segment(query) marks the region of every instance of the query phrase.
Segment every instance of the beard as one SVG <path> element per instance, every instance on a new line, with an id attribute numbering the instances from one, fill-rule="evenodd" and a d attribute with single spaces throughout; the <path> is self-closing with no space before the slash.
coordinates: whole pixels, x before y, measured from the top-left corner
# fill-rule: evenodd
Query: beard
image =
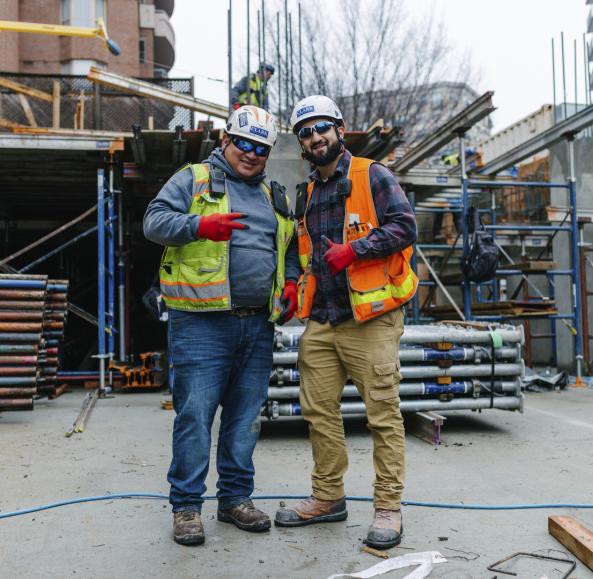
<path id="1" fill-rule="evenodd" d="M 321 154 L 316 154 L 312 151 L 306 151 L 303 155 L 305 159 L 316 166 L 321 167 L 325 166 L 333 162 L 343 151 L 342 143 L 338 141 L 332 145 L 328 145 L 325 153 Z"/>

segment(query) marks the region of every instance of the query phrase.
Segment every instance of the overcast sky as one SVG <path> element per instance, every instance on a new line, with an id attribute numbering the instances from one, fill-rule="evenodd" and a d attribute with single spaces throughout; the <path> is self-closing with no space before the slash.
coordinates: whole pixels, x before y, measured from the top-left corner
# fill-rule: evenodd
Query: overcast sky
<path id="1" fill-rule="evenodd" d="M 498 110 L 492 115 L 496 131 L 502 129 L 553 100 L 551 42 L 554 36 L 556 45 L 557 101 L 563 101 L 560 62 L 560 32 L 564 33 L 566 68 L 567 101 L 574 102 L 574 40 L 577 39 L 577 74 L 578 98 L 581 103 L 585 98 L 583 51 L 583 34 L 586 30 L 588 10 L 584 0 L 439 0 L 408 0 L 409 10 L 419 14 L 430 10 L 436 11 L 444 23 L 451 43 L 460 53 L 469 50 L 481 76 L 480 85 L 474 88 L 480 92 L 494 90 L 494 103 Z M 170 76 L 195 76 L 197 97 L 226 104 L 228 92 L 227 55 L 227 16 L 228 0 L 176 0 L 172 22 L 176 36 L 176 62 Z M 236 55 L 246 47 L 246 0 L 233 0 L 233 49 Z M 256 14 L 262 0 L 251 0 L 252 34 L 257 34 Z M 257 62 L 257 45 L 252 36 L 252 68 Z M 233 72 L 233 82 L 246 73 L 237 66 Z M 340 0 L 325 0 L 325 4 L 333 5 L 339 10 Z"/>

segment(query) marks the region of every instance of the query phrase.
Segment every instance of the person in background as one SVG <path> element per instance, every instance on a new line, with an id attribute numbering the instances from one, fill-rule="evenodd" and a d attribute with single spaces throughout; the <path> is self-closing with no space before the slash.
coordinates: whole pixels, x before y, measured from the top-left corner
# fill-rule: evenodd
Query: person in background
<path id="1" fill-rule="evenodd" d="M 249 76 L 245 76 L 237 83 L 233 87 L 231 93 L 232 108 L 235 110 L 244 105 L 250 104 L 261 108 L 269 112 L 268 83 L 275 71 L 274 65 L 266 62 L 261 62 L 257 71 Z"/>

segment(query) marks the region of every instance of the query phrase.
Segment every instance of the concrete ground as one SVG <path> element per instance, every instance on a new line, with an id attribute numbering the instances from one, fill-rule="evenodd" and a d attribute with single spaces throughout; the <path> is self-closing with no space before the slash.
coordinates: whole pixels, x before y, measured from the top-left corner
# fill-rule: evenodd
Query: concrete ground
<path id="1" fill-rule="evenodd" d="M 354 573 L 381 561 L 359 549 L 371 518 L 371 504 L 350 501 L 348 522 L 288 530 L 276 528 L 263 535 L 252 535 L 215 520 L 215 503 L 207 502 L 204 511 L 207 539 L 204 547 L 180 547 L 171 540 L 171 515 L 166 501 L 144 500 L 116 500 L 68 506 L 0 521 L 0 577 L 5 578 L 122 578 L 324 578 L 336 573 Z M 497 411 L 450 413 L 444 432 L 444 444 L 436 448 L 408 434 L 408 470 L 405 500 L 499 504 L 506 503 L 593 502 L 593 389 L 527 394 L 524 415 Z M 99 401 L 83 434 L 63 437 L 78 413 L 84 393 L 76 390 L 54 401 L 39 401 L 33 413 L 5 413 L 0 415 L 1 456 L 0 461 L 0 510 L 9 511 L 68 498 L 123 492 L 168 492 L 165 477 L 170 458 L 170 440 L 173 412 L 160 409 L 161 393 L 122 395 Z M 464 511 L 408 507 L 404 511 L 405 536 L 401 547 L 390 550 L 392 556 L 418 551 L 439 550 L 449 561 L 436 567 L 429 577 L 492 578 L 497 574 L 486 570 L 488 565 L 518 551 L 563 549 L 547 532 L 547 516 L 553 514 L 572 514 L 593 530 L 593 510 Z M 257 494 L 305 494 L 309 492 L 310 452 L 303 423 L 267 424 L 256 452 Z M 350 468 L 347 477 L 347 492 L 352 495 L 370 495 L 373 475 L 370 437 L 362 421 L 347 423 Z M 561 566 L 525 561 L 515 568 L 520 577 L 561 577 Z M 593 574 L 579 562 L 571 577 L 590 578 Z M 258 505 L 273 514 L 279 501 L 261 501 Z M 411 569 L 392 572 L 385 577 L 403 578 Z M 213 472 L 209 477 L 209 492 L 216 488 Z"/>

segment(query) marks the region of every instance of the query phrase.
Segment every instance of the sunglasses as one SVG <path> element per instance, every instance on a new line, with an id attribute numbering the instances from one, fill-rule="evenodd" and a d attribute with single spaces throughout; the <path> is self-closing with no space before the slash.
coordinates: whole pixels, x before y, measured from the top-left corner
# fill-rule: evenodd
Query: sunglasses
<path id="1" fill-rule="evenodd" d="M 321 121 L 310 127 L 304 127 L 299 130 L 297 134 L 298 138 L 302 140 L 306 139 L 311 138 L 314 132 L 316 132 L 321 135 L 325 133 L 331 129 L 331 128 L 336 126 L 334 122 L 328 121 Z"/>
<path id="2" fill-rule="evenodd" d="M 269 146 L 260 144 L 256 144 L 248 140 L 240 138 L 234 137 L 232 139 L 233 144 L 240 150 L 245 153 L 250 153 L 255 151 L 256 156 L 261 157 L 268 157 L 271 150 Z"/>

